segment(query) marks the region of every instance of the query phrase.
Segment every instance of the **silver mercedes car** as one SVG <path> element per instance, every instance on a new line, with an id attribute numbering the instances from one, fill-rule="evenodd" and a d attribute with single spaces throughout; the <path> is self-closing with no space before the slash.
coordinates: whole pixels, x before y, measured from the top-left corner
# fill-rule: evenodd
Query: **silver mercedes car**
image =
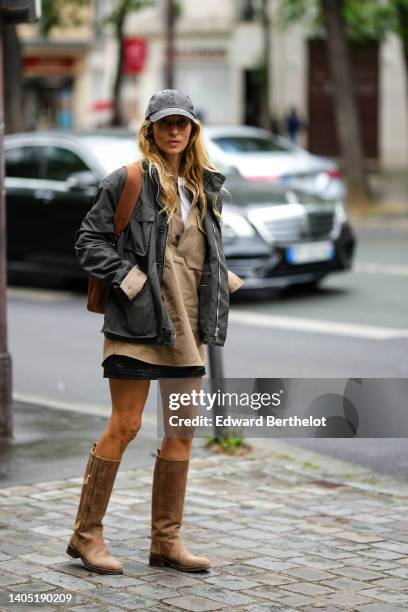
<path id="1" fill-rule="evenodd" d="M 268 185 L 279 182 L 287 188 L 298 189 L 326 200 L 344 201 L 346 194 L 345 184 L 341 177 L 339 169 L 335 162 L 326 158 L 314 155 L 285 139 L 261 128 L 234 125 L 230 126 L 205 127 L 204 131 L 207 147 L 212 158 L 215 163 L 233 166 L 247 181 L 264 182 Z"/>

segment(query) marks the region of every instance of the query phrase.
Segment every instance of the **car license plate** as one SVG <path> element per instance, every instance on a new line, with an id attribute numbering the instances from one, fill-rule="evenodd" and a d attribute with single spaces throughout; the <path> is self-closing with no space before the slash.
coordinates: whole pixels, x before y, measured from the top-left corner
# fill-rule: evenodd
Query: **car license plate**
<path id="1" fill-rule="evenodd" d="M 299 264 L 311 262 L 324 261 L 331 260 L 334 256 L 335 252 L 333 243 L 330 241 L 319 241 L 321 242 L 301 243 L 288 247 L 286 254 L 288 263 L 293 264 Z"/>

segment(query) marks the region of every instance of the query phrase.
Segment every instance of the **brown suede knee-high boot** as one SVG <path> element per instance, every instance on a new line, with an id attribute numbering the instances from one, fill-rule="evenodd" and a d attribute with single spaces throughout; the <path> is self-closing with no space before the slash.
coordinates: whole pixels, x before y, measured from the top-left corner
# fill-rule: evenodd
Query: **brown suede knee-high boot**
<path id="1" fill-rule="evenodd" d="M 168 460 L 161 457 L 159 448 L 156 459 L 153 478 L 152 497 L 152 523 L 149 565 L 158 566 L 169 566 L 182 571 L 198 571 L 210 568 L 210 561 L 205 557 L 192 555 L 184 544 L 179 532 L 182 522 L 186 485 L 189 464 L 189 460 Z"/>
<path id="2" fill-rule="evenodd" d="M 110 554 L 107 549 L 103 537 L 103 528 L 102 521 L 107 508 L 121 459 L 114 460 L 101 458 L 94 453 L 97 443 L 94 443 L 89 456 L 84 477 L 80 501 L 77 513 L 74 530 L 66 551 L 72 558 L 80 558 L 88 569 L 99 573 L 110 574 L 120 574 L 124 572 L 121 561 Z"/>

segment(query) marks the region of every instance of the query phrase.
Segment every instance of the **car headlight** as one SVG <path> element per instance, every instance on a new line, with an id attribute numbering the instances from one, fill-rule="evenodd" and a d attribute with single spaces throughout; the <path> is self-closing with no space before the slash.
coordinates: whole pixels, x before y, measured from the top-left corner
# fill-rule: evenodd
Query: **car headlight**
<path id="1" fill-rule="evenodd" d="M 337 223 L 343 223 L 347 220 L 347 216 L 344 204 L 341 202 L 336 202 L 335 205 L 334 209 L 335 211 L 335 215 Z"/>
<path id="2" fill-rule="evenodd" d="M 255 229 L 249 223 L 244 216 L 235 213 L 227 212 L 223 212 L 222 216 L 223 220 L 223 224 L 222 228 L 224 238 L 241 237 L 253 237 L 256 233 Z"/>

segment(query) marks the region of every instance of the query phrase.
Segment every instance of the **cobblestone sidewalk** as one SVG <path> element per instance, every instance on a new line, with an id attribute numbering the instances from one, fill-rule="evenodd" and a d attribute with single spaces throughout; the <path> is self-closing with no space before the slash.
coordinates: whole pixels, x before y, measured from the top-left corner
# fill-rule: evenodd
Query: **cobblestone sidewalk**
<path id="1" fill-rule="evenodd" d="M 80 494 L 81 477 L 0 489 L 0 610 L 67 610 L 89 612 L 118 610 L 159 611 L 166 610 L 266 612 L 270 610 L 351 610 L 381 612 L 408 608 L 408 524 L 407 513 L 408 485 L 320 455 L 270 439 L 270 449 L 254 448 L 253 454 L 243 457 L 211 456 L 199 448 L 199 456 L 191 460 L 182 534 L 193 553 L 208 555 L 214 565 L 210 571 L 193 574 L 148 567 L 148 558 L 152 469 L 120 470 L 105 520 L 105 536 L 111 552 L 122 557 L 125 574 L 118 576 L 104 576 L 87 571 L 81 562 L 70 559 L 65 552 Z M 28 602 L 11 602 L 12 597 Z"/>

